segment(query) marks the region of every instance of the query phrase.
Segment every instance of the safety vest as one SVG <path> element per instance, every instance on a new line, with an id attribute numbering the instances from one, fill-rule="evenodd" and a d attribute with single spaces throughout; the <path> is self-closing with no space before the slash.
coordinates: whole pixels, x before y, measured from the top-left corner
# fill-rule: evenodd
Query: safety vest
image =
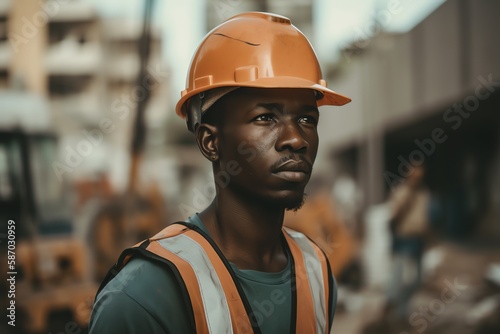
<path id="1" fill-rule="evenodd" d="M 195 333 L 261 333 L 256 321 L 251 321 L 253 312 L 249 303 L 230 264 L 212 239 L 197 226 L 183 222 L 178 222 L 167 227 L 154 236 L 124 251 L 99 288 L 98 294 L 105 286 L 133 256 L 140 255 L 166 264 L 171 268 L 178 280 L 187 302 L 192 306 Z M 292 256 L 291 290 L 292 294 L 292 318 L 297 319 L 291 325 L 291 333 L 329 333 L 331 296 L 330 292 L 333 287 L 333 279 L 328 262 L 323 252 L 312 242 L 302 234 L 283 227 L 283 234 Z"/>

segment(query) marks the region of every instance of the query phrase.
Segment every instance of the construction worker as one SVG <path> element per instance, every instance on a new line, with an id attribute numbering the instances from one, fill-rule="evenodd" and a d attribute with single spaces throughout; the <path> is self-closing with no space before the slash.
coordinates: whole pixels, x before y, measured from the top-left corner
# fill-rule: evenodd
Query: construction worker
<path id="1" fill-rule="evenodd" d="M 336 290 L 327 259 L 321 249 L 299 233 L 283 228 L 284 211 L 299 208 L 303 201 L 305 187 L 310 177 L 318 146 L 317 122 L 319 118 L 318 105 L 343 105 L 351 100 L 327 88 L 314 52 L 306 37 L 285 17 L 266 13 L 245 13 L 233 17 L 209 32 L 196 51 L 191 64 L 186 87 L 176 107 L 177 114 L 186 120 L 188 128 L 194 133 L 200 151 L 212 164 L 217 196 L 206 209 L 182 222 L 173 224 L 156 235 L 124 252 L 101 286 L 96 299 L 90 325 L 91 333 L 329 333 L 332 323 L 336 300 Z"/>

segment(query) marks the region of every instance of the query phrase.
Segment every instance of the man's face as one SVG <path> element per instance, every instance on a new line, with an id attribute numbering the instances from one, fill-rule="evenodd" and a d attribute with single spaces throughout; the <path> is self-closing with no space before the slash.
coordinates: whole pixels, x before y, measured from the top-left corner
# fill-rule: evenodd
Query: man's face
<path id="1" fill-rule="evenodd" d="M 218 109 L 223 111 L 224 120 L 219 130 L 218 151 L 220 171 L 236 171 L 226 186 L 251 200 L 288 209 L 299 208 L 303 201 L 305 187 L 310 178 L 312 167 L 318 150 L 318 140 L 317 125 L 319 117 L 314 91 L 306 89 L 270 89 L 240 88 L 222 99 Z"/>

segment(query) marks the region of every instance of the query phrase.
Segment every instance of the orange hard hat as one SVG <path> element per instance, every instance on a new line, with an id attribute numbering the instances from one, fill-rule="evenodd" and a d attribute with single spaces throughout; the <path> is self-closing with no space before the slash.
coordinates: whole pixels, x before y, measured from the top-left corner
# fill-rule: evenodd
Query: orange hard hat
<path id="1" fill-rule="evenodd" d="M 237 15 L 229 19 L 209 32 L 199 46 L 191 62 L 187 82 L 187 88 L 181 92 L 181 97 L 176 106 L 176 112 L 181 118 L 186 118 L 188 111 L 188 101 L 193 97 L 198 96 L 203 97 L 205 92 L 214 88 L 227 87 L 284 88 L 309 88 L 318 92 L 317 106 L 326 105 L 344 105 L 352 100 L 327 88 L 315 52 L 307 39 L 291 22 L 288 18 L 274 14 L 257 12 L 250 12 Z M 193 103 L 195 108 L 200 108 L 201 102 Z"/>

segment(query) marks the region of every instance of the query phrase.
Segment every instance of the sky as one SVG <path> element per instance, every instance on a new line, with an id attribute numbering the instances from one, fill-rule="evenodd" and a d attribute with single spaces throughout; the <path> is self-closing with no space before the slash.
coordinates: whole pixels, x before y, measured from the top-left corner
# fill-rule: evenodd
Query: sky
<path id="1" fill-rule="evenodd" d="M 398 32 L 407 32 L 447 0 L 314 0 L 315 6 L 313 12 L 314 46 L 320 60 L 331 59 L 342 47 L 359 38 L 367 38 L 380 32 L 379 27 L 383 26 L 385 31 Z M 184 88 L 186 75 L 192 55 L 205 34 L 205 0 L 155 0 L 153 23 L 161 28 L 163 40 L 163 56 L 166 63 L 171 69 L 172 77 L 172 86 L 175 92 L 179 92 Z M 93 4 L 102 15 L 110 17 L 121 17 L 141 19 L 145 0 L 83 0 Z M 232 6 L 243 0 L 217 0 L 222 4 L 226 3 Z"/>

